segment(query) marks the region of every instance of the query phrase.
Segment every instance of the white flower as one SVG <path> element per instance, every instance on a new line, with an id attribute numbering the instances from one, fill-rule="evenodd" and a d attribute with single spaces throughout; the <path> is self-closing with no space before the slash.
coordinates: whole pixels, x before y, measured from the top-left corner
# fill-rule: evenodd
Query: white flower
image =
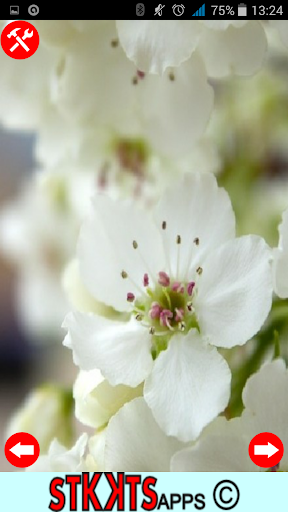
<path id="1" fill-rule="evenodd" d="M 279 231 L 280 235 L 278 248 L 274 250 L 273 270 L 274 282 L 274 289 L 276 294 L 281 298 L 288 298 L 288 209 L 282 214 L 282 222 L 279 227 Z"/>
<path id="2" fill-rule="evenodd" d="M 165 472 L 170 471 L 170 462 L 172 455 L 183 447 L 184 445 L 176 439 L 165 435 L 155 421 L 150 410 L 142 398 L 138 398 L 127 404 L 111 419 L 106 430 L 105 453 L 105 471 L 134 471 L 139 472 L 144 471 Z"/>
<path id="3" fill-rule="evenodd" d="M 257 466 L 250 460 L 248 449 L 250 442 L 254 436 L 262 432 L 270 432 L 278 436 L 286 447 L 288 442 L 288 407 L 287 403 L 288 383 L 288 373 L 284 361 L 280 359 L 264 365 L 259 372 L 249 378 L 243 392 L 243 401 L 245 409 L 241 417 L 228 421 L 223 418 L 215 420 L 207 429 L 201 437 L 197 444 L 176 454 L 172 461 L 171 470 L 183 472 L 200 471 L 231 471 L 240 472 L 247 471 L 264 471 L 266 470 Z M 288 455 L 285 451 L 279 467 L 281 471 L 288 471 Z M 270 468 L 275 470 L 279 468 Z"/>
<path id="4" fill-rule="evenodd" d="M 55 133 L 61 134 L 65 147 L 69 140 L 72 142 L 80 128 L 80 139 L 82 130 L 97 130 L 93 140 L 97 141 L 97 131 L 100 126 L 108 128 L 120 138 L 146 138 L 151 146 L 169 155 L 174 154 L 181 157 L 184 149 L 186 153 L 190 151 L 193 144 L 203 133 L 209 118 L 213 103 L 213 91 L 207 82 L 204 67 L 196 54 L 186 66 L 173 74 L 168 72 L 162 77 L 149 77 L 138 71 L 135 65 L 130 62 L 119 44 L 115 22 L 95 22 L 91 25 L 86 23 L 80 28 L 72 22 L 43 22 L 38 22 L 45 42 L 49 39 L 51 44 L 57 46 L 58 40 L 60 48 L 52 50 L 58 57 L 57 62 L 50 74 L 50 108 L 40 132 L 47 132 L 50 123 L 50 141 L 57 139 Z M 54 160 L 52 153 L 48 158 Z M 38 152 L 43 153 L 43 146 Z M 47 135 L 46 147 L 49 139 Z M 56 128 L 53 133 L 53 124 Z"/>
<path id="5" fill-rule="evenodd" d="M 26 469 L 26 471 L 35 472 L 73 472 L 82 471 L 83 463 L 84 459 L 83 459 L 86 448 L 88 438 L 87 434 L 82 434 L 79 438 L 74 446 L 70 449 L 66 448 L 55 439 L 51 444 L 47 455 L 41 456 L 38 459 L 35 464 Z"/>
<path id="6" fill-rule="evenodd" d="M 49 445 L 56 436 L 61 442 L 65 443 L 70 441 L 72 430 L 72 415 L 71 417 L 73 402 L 72 397 L 72 393 L 51 385 L 46 385 L 31 392 L 19 409 L 14 413 L 8 425 L 6 433 L 6 439 L 18 432 L 27 432 L 31 434 L 36 438 L 40 445 L 41 454 L 47 452 Z"/>
<path id="7" fill-rule="evenodd" d="M 145 76 L 126 56 L 119 43 L 115 23 L 109 22 L 102 24 L 97 24 L 93 30 L 85 30 L 77 34 L 63 52 L 59 52 L 59 61 L 53 78 L 52 101 L 62 115 L 73 122 L 77 121 L 85 126 L 106 126 L 123 137 L 145 138 L 152 147 L 166 154 L 182 156 L 183 152 L 187 153 L 198 138 L 203 134 L 213 106 L 213 90 L 208 83 L 203 63 L 196 54 L 173 73 L 168 70 L 161 76 Z"/>
<path id="8" fill-rule="evenodd" d="M 231 74 L 248 75 L 255 73 L 261 67 L 266 51 L 267 44 L 264 30 L 259 21 L 213 21 L 183 20 L 166 21 L 118 20 L 117 27 L 120 41 L 127 55 L 141 71 L 152 73 L 162 74 L 168 68 L 177 68 L 195 55 L 195 49 L 199 52 L 204 61 L 208 75 L 218 77 Z"/>
<path id="9" fill-rule="evenodd" d="M 230 371 L 223 357 L 217 352 L 216 347 L 229 348 L 246 343 L 261 327 L 271 309 L 272 291 L 272 274 L 270 266 L 270 251 L 263 239 L 252 235 L 235 239 L 235 221 L 228 195 L 223 189 L 219 189 L 213 174 L 195 174 L 187 177 L 165 193 L 155 209 L 153 217 L 129 202 L 115 202 L 104 196 L 95 197 L 93 213 L 82 226 L 78 250 L 81 276 L 86 287 L 95 298 L 126 314 L 125 319 L 109 319 L 92 314 L 78 313 L 68 315 L 63 323 L 68 332 L 64 343 L 73 349 L 75 363 L 87 371 L 98 368 L 112 386 L 123 384 L 134 387 L 145 381 L 144 397 L 160 427 L 168 434 L 185 441 L 196 438 L 204 427 L 226 407 L 230 392 Z"/>
<path id="10" fill-rule="evenodd" d="M 88 372 L 80 371 L 78 376 L 74 385 L 73 394 L 75 401 L 75 415 L 78 420 L 85 425 L 99 429 L 105 427 L 111 418 L 125 403 L 142 394 L 142 385 L 135 388 L 130 388 L 127 386 L 119 385 L 114 387 L 110 385 L 108 381 L 104 379 L 99 370 L 92 370 Z"/>

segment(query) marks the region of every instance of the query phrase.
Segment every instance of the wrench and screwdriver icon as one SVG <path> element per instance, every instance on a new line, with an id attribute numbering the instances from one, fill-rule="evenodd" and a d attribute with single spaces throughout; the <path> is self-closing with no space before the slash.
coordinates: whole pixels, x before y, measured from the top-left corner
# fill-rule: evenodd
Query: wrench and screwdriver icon
<path id="1" fill-rule="evenodd" d="M 29 30 L 29 28 L 25 30 L 24 35 L 21 39 L 17 34 L 17 32 L 22 28 L 14 28 L 7 36 L 8 38 L 15 37 L 17 42 L 11 49 L 10 47 L 10 52 L 13 52 L 20 44 L 26 51 L 26 52 L 30 51 L 30 49 L 24 42 L 25 39 L 30 38 L 33 36 L 33 29 L 30 33 Z"/>

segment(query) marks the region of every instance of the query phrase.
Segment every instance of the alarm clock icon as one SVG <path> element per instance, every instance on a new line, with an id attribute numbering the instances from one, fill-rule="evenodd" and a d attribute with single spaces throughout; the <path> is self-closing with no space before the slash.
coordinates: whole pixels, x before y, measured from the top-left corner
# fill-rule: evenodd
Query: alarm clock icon
<path id="1" fill-rule="evenodd" d="M 179 17 L 183 15 L 185 10 L 185 6 L 183 4 L 179 5 L 180 4 L 174 4 L 172 8 L 173 10 L 174 15 Z"/>

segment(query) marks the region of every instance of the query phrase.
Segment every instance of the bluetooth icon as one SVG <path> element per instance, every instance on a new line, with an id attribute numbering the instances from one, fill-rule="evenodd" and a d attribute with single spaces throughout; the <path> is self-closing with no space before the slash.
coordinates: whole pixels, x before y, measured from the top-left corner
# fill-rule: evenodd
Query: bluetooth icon
<path id="1" fill-rule="evenodd" d="M 142 3 L 138 3 L 136 6 L 136 15 L 140 17 L 144 16 L 145 12 L 145 5 Z"/>

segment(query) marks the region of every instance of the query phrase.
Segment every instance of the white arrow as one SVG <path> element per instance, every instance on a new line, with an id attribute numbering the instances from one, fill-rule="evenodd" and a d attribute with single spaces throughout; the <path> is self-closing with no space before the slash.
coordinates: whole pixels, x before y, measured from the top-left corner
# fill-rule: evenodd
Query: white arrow
<path id="1" fill-rule="evenodd" d="M 279 451 L 279 449 L 277 448 L 272 444 L 268 442 L 268 444 L 266 445 L 255 445 L 254 448 L 254 455 L 267 455 L 268 457 L 269 458 Z"/>
<path id="2" fill-rule="evenodd" d="M 21 458 L 21 455 L 34 455 L 34 445 L 21 445 L 21 442 L 20 442 L 10 449 L 10 451 L 18 457 Z"/>

